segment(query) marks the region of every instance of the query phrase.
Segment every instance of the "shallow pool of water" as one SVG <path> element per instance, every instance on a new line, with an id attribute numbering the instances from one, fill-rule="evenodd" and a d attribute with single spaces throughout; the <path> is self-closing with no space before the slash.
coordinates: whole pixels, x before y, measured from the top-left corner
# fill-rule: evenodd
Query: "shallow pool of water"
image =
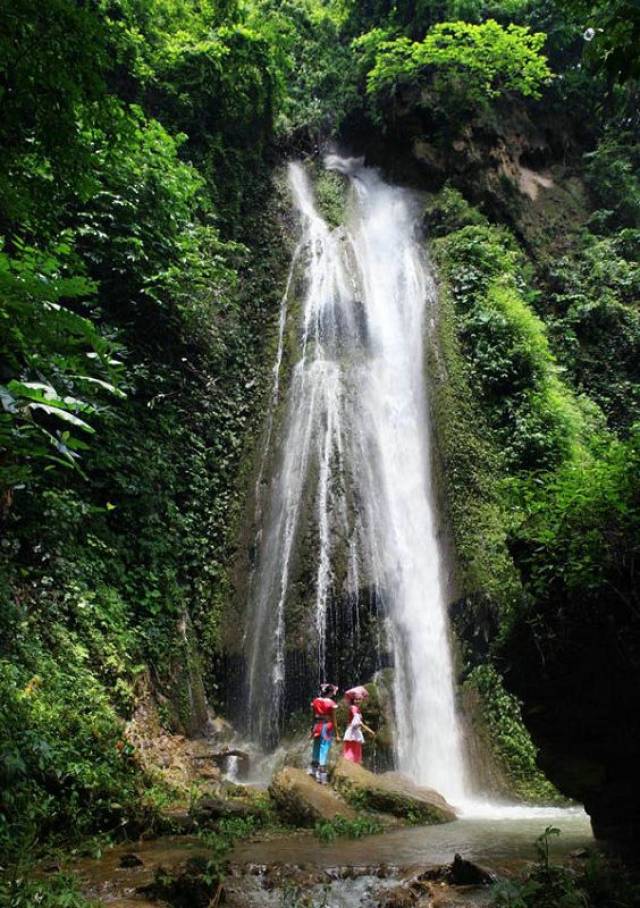
<path id="1" fill-rule="evenodd" d="M 534 841 L 549 825 L 561 829 L 560 837 L 552 837 L 550 847 L 552 860 L 562 861 L 572 851 L 592 846 L 594 841 L 588 816 L 580 809 L 515 809 L 492 816 L 468 816 L 444 825 L 407 827 L 356 840 L 340 839 L 328 844 L 320 843 L 313 837 L 295 836 L 239 843 L 234 850 L 231 858 L 234 864 L 252 863 L 261 864 L 281 863 L 295 865 L 312 864 L 320 866 L 390 864 L 401 866 L 431 866 L 451 863 L 456 852 L 469 860 L 485 865 L 498 873 L 508 873 L 535 859 Z"/>
<path id="2" fill-rule="evenodd" d="M 340 838 L 329 844 L 320 843 L 310 831 L 281 835 L 271 832 L 237 844 L 230 857 L 232 869 L 225 887 L 230 908 L 272 908 L 299 890 L 312 897 L 312 903 L 337 908 L 385 904 L 379 893 L 431 868 L 450 864 L 457 853 L 500 876 L 513 874 L 535 859 L 534 841 L 549 825 L 561 829 L 561 835 L 550 839 L 551 861 L 564 862 L 571 852 L 595 845 L 588 818 L 581 809 L 501 808 L 477 805 L 466 816 L 445 825 L 398 828 L 357 840 Z M 85 859 L 74 862 L 73 869 L 79 874 L 86 892 L 106 905 L 134 906 L 161 866 L 170 872 L 190 857 L 210 857 L 209 848 L 194 837 L 166 837 L 152 841 L 131 843 L 110 849 L 98 860 Z M 442 905 L 481 906 L 489 904 L 487 889 L 470 892 L 451 891 Z M 136 867 L 123 867 L 123 855 L 133 851 L 139 860 Z"/>

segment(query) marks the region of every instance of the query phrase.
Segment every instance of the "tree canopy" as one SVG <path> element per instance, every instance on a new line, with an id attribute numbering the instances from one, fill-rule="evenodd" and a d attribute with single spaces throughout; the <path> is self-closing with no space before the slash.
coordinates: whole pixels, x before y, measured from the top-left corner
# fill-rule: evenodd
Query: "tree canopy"
<path id="1" fill-rule="evenodd" d="M 542 51 L 546 38 L 543 33 L 531 33 L 528 27 L 511 24 L 505 27 L 490 19 L 484 23 L 476 24 L 460 21 L 439 23 L 429 30 L 422 42 L 412 41 L 405 36 L 388 39 L 382 31 L 374 31 L 358 39 L 355 43 L 373 57 L 373 65 L 367 74 L 367 91 L 374 95 L 384 90 L 390 91 L 399 83 L 436 81 L 441 91 L 460 83 L 471 100 L 493 99 L 503 93 L 514 92 L 527 97 L 540 97 L 543 86 L 552 76 Z"/>

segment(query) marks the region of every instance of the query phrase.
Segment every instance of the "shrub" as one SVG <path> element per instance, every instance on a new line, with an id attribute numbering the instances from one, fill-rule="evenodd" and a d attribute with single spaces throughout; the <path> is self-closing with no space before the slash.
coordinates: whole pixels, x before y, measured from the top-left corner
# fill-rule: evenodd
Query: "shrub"
<path id="1" fill-rule="evenodd" d="M 358 838 L 368 835 L 377 834 L 383 831 L 383 825 L 373 817 L 358 817 L 352 821 L 340 816 L 336 816 L 333 820 L 318 822 L 314 828 L 314 835 L 322 841 L 328 843 L 339 837 Z"/>
<path id="2" fill-rule="evenodd" d="M 450 92 L 463 97 L 469 105 L 488 102 L 505 93 L 516 92 L 527 97 L 540 97 L 542 85 L 552 77 L 545 58 L 540 52 L 547 36 L 542 33 L 531 34 L 527 27 L 512 24 L 504 27 L 491 19 L 481 24 L 473 24 L 461 21 L 437 23 L 420 43 L 404 37 L 391 39 L 383 31 L 377 30 L 359 38 L 355 43 L 373 57 L 374 63 L 367 76 L 367 92 L 373 96 L 392 93 L 397 84 L 413 82 L 431 84 L 440 95 Z"/>

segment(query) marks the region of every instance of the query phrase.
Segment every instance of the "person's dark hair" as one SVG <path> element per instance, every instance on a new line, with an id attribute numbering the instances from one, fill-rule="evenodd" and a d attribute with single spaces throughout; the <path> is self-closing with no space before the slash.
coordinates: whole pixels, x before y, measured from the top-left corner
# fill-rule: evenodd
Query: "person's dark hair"
<path id="1" fill-rule="evenodd" d="M 338 687 L 331 683 L 322 683 L 319 688 L 321 696 L 326 697 L 334 697 L 338 692 Z"/>

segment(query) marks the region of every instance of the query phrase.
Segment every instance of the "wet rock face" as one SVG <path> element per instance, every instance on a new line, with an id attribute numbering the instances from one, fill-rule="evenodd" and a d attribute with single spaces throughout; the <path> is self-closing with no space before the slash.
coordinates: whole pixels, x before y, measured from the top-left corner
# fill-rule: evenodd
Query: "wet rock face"
<path id="1" fill-rule="evenodd" d="M 216 789 L 220 783 L 222 773 L 214 758 L 219 751 L 217 740 L 207 738 L 189 739 L 183 735 L 168 731 L 162 718 L 165 701 L 160 691 L 155 688 L 148 673 L 138 683 L 136 708 L 125 728 L 125 738 L 135 750 L 137 759 L 144 769 L 154 773 L 159 772 L 167 783 L 172 787 L 186 792 L 194 782 L 205 783 L 208 788 Z"/>
<path id="2" fill-rule="evenodd" d="M 188 737 L 195 737 L 203 733 L 207 724 L 209 713 L 204 685 L 202 661 L 196 640 L 195 632 L 186 610 L 177 622 L 176 645 L 177 652 L 171 663 L 168 673 L 158 688 L 157 694 L 163 696 L 166 709 L 172 724 L 172 730 Z"/>
<path id="3" fill-rule="evenodd" d="M 369 696 L 361 706 L 364 722 L 377 733 L 374 739 L 367 737 L 363 752 L 363 761 L 366 768 L 376 772 L 388 771 L 395 767 L 395 754 L 394 743 L 397 733 L 393 705 L 393 669 L 387 668 L 376 673 L 372 680 L 365 683 Z M 344 699 L 340 701 L 338 713 L 339 729 L 346 729 L 349 719 L 347 703 Z"/>
<path id="4" fill-rule="evenodd" d="M 349 800 L 363 807 L 403 818 L 411 818 L 429 825 L 450 822 L 456 818 L 455 811 L 441 795 L 433 790 L 415 785 L 410 779 L 399 773 L 393 772 L 374 774 L 362 767 L 340 758 L 333 772 L 333 784 Z"/>
<path id="5" fill-rule="evenodd" d="M 581 625 L 574 621 L 570 629 L 549 618 L 546 623 L 558 634 L 555 648 L 546 647 L 544 662 L 530 628 L 522 625 L 512 637 L 509 647 L 514 658 L 506 680 L 524 704 L 523 717 L 539 750 L 540 766 L 562 792 L 583 803 L 591 819 L 596 838 L 623 843 L 640 841 L 640 788 L 638 784 L 638 766 L 640 762 L 640 684 L 637 663 L 625 651 L 625 645 L 634 646 L 631 629 L 614 623 L 606 612 L 613 612 L 613 605 L 602 604 L 600 614 L 592 617 L 585 607 Z"/>
<path id="6" fill-rule="evenodd" d="M 331 820 L 339 816 L 348 819 L 355 819 L 356 813 L 338 794 L 326 785 L 319 785 L 312 777 L 307 775 L 305 771 L 291 767 L 286 767 L 275 775 L 269 788 L 269 793 L 279 813 L 284 820 L 295 825 L 306 827 L 314 826 L 316 822 Z"/>

